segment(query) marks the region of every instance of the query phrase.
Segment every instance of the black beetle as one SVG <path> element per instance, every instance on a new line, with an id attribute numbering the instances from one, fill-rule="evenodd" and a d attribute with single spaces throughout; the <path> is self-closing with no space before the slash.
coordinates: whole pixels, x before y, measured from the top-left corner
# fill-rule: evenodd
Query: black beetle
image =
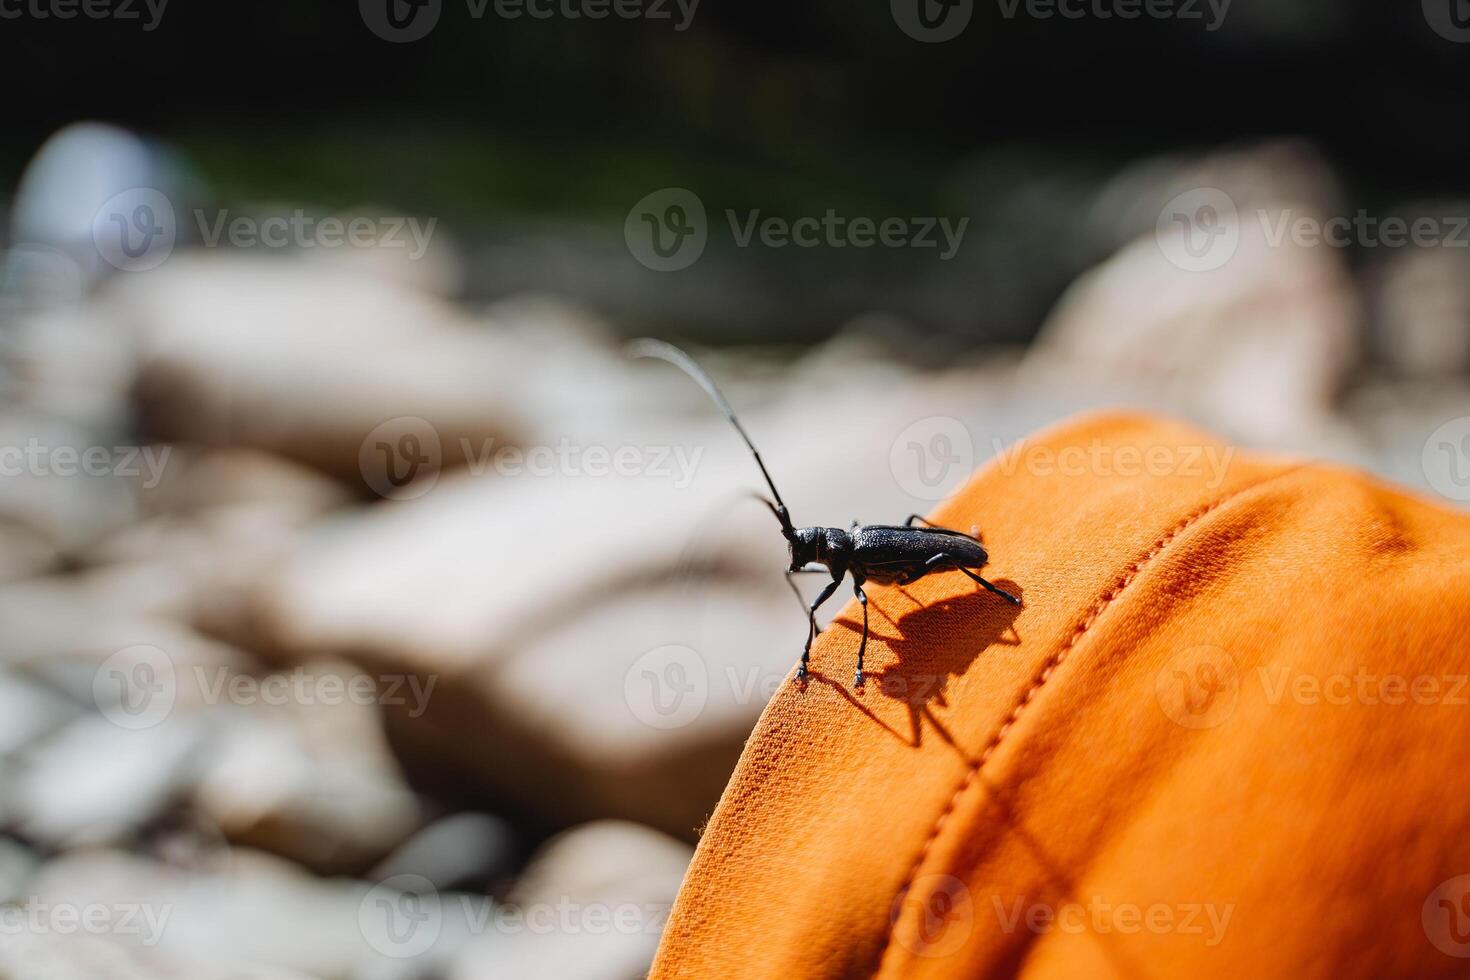
<path id="1" fill-rule="evenodd" d="M 725 398 L 708 374 L 685 352 L 660 340 L 643 339 L 630 342 L 628 351 L 634 357 L 652 357 L 668 361 L 688 373 L 716 402 L 749 448 L 775 500 L 759 497 L 777 517 L 790 551 L 790 564 L 785 575 L 800 600 L 800 593 L 791 580 L 792 574 L 822 571 L 809 565 L 822 565 L 833 579 L 806 608 L 810 626 L 797 674 L 798 679 L 806 678 L 811 644 L 819 631 L 814 612 L 832 596 L 846 575 L 852 575 L 855 595 L 862 606 L 864 619 L 854 683 L 858 688 L 864 685 L 863 664 L 869 630 L 864 582 L 905 585 L 932 573 L 957 570 L 1010 603 L 1020 605 L 1022 600 L 973 572 L 988 563 L 988 552 L 978 538 L 960 531 L 938 526 L 913 513 L 903 525 L 864 525 L 854 522 L 849 530 L 832 527 L 796 528 L 757 450 Z M 925 527 L 912 526 L 919 520 Z"/>

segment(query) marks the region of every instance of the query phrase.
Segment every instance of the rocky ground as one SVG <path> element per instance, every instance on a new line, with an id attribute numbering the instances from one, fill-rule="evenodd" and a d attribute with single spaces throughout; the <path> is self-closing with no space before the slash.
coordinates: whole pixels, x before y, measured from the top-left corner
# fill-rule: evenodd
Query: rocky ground
<path id="1" fill-rule="evenodd" d="M 804 619 L 778 576 L 785 555 L 768 513 L 747 497 L 758 476 L 737 439 L 695 386 L 666 364 L 628 361 L 611 326 L 563 300 L 525 296 L 473 310 L 444 296 L 434 275 L 392 263 L 196 252 L 62 296 L 27 288 L 8 293 L 0 467 L 0 977 L 466 978 L 483 976 L 634 977 L 645 971 L 697 836 L 761 707 L 799 655 Z M 1466 250 L 1408 247 L 1352 263 L 1341 249 L 1271 241 L 1260 223 L 1244 223 L 1232 259 L 1206 276 L 1169 262 L 1151 225 L 1164 200 L 1202 184 L 1227 188 L 1237 205 L 1332 214 L 1331 179 L 1317 160 L 1277 148 L 1127 173 L 1092 204 L 1121 246 L 1071 287 L 1030 347 L 949 356 L 941 369 L 918 369 L 859 331 L 793 357 L 709 353 L 706 360 L 744 416 L 799 522 L 891 521 L 930 507 L 1002 447 L 1072 412 L 1122 403 L 1186 415 L 1244 444 L 1361 465 L 1456 504 L 1470 495 L 1470 314 Z"/>

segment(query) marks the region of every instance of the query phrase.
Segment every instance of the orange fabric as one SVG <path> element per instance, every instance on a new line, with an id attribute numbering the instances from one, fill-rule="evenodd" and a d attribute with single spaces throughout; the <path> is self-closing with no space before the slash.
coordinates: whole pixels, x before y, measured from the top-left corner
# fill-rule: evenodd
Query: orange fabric
<path id="1" fill-rule="evenodd" d="M 1018 611 L 954 573 L 870 591 L 869 688 L 851 690 L 861 613 L 851 602 L 813 650 L 814 677 L 802 688 L 789 678 L 765 711 L 704 834 L 665 933 L 652 977 L 1267 977 L 1465 976 L 1469 971 L 1470 877 L 1470 726 L 1470 518 L 1340 469 L 1237 454 L 1214 473 L 1226 447 L 1185 426 L 1130 416 L 1106 416 L 1041 434 L 990 465 L 932 518 L 962 530 L 978 524 L 993 558 L 986 577 L 1024 596 Z"/>

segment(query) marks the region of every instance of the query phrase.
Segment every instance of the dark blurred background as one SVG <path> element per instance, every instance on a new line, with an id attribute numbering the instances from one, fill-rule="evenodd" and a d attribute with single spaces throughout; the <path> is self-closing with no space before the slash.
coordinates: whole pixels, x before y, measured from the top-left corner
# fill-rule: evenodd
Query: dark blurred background
<path id="1" fill-rule="evenodd" d="M 630 362 L 621 341 L 648 334 L 687 344 L 722 381 L 801 523 L 886 522 L 933 509 L 1002 448 L 1077 412 L 1118 407 L 1182 416 L 1236 444 L 1354 464 L 1454 508 L 1470 502 L 1470 14 L 1462 0 L 1347 5 L 1320 0 L 897 1 L 865 5 L 645 1 L 594 21 L 601 0 L 537 2 L 544 19 L 457 0 L 273 6 L 90 0 L 0 0 L 0 81 L 8 95 L 0 166 L 0 977 L 467 978 L 484 976 L 641 977 L 695 842 L 762 707 L 798 658 L 806 622 L 779 577 L 786 559 L 741 444 L 699 390 L 669 365 Z M 810 246 L 741 231 L 771 219 L 788 230 L 827 216 L 930 232 L 938 244 L 861 242 L 854 223 Z M 273 245 L 264 229 L 300 227 Z"/>
<path id="2" fill-rule="evenodd" d="M 1028 339 L 1064 287 L 1115 243 L 1089 236 L 1077 219 L 1100 184 L 1133 160 L 1283 136 L 1307 138 L 1332 164 L 1349 205 L 1382 210 L 1405 199 L 1461 194 L 1470 134 L 1455 122 L 1470 87 L 1470 49 L 1436 34 L 1419 4 L 1235 1 L 1220 9 L 1180 0 L 1181 17 L 1031 17 L 995 2 L 976 3 L 968 26 L 950 42 L 917 43 L 898 29 L 887 5 L 696 4 L 690 18 L 670 0 L 661 18 L 498 18 L 490 7 L 477 19 L 462 0 L 445 4 L 437 27 L 421 40 L 389 45 L 367 30 L 356 10 L 321 5 L 166 8 L 151 32 L 140 0 L 139 20 L 12 20 L 3 74 L 10 100 L 2 172 L 12 186 L 36 146 L 64 123 L 93 117 L 168 140 L 207 181 L 212 201 L 227 206 L 281 198 L 338 210 L 369 203 L 443 218 L 466 252 L 465 295 L 482 299 L 530 288 L 587 297 L 620 323 L 646 330 L 649 315 L 685 332 L 732 340 L 824 337 L 879 302 L 913 319 L 915 328 L 973 341 Z M 689 186 L 711 205 L 788 216 L 828 207 L 870 214 L 966 213 L 976 218 L 966 259 L 933 280 L 932 264 L 868 252 L 789 249 L 775 256 L 717 248 L 690 284 L 661 296 L 599 274 L 595 231 L 617 229 L 631 202 L 659 186 Z M 507 263 L 497 246 L 510 238 L 542 247 L 533 259 Z"/>

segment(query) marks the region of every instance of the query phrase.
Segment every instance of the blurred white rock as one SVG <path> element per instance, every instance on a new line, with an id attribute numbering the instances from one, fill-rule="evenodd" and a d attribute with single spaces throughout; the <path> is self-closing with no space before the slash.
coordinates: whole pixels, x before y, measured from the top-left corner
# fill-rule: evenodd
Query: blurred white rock
<path id="1" fill-rule="evenodd" d="M 78 705 L 55 690 L 7 669 L 0 669 L 0 757 L 24 748 L 35 740 L 56 730 L 76 717 L 82 709 Z"/>
<path id="2" fill-rule="evenodd" d="M 31 882 L 32 893 L 39 902 L 100 905 L 143 910 L 143 922 L 162 923 L 154 934 L 109 935 L 110 939 L 136 947 L 149 938 L 158 954 L 228 966 L 258 964 L 330 980 L 401 980 L 422 975 L 422 966 L 448 961 L 489 918 L 488 898 L 451 892 L 432 896 L 430 920 L 404 922 L 405 932 L 384 931 L 381 916 L 385 902 L 391 915 L 398 895 L 390 886 L 308 874 L 288 861 L 240 847 L 217 873 L 176 867 L 117 851 L 78 851 L 49 861 Z"/>
<path id="3" fill-rule="evenodd" d="M 386 463 L 380 462 L 368 439 L 387 421 L 406 418 L 425 430 L 420 454 L 426 474 L 464 462 L 463 446 L 505 441 L 520 430 L 514 405 L 505 395 L 521 365 L 506 362 L 496 338 L 446 302 L 388 279 L 370 277 L 350 268 L 290 258 L 180 254 L 157 270 L 113 281 L 103 298 L 136 339 L 141 365 L 134 399 L 146 431 L 156 438 L 220 446 L 244 446 L 276 452 L 352 482 L 362 490 L 382 485 Z"/>
<path id="4" fill-rule="evenodd" d="M 1340 183 L 1327 161 L 1313 145 L 1302 140 L 1289 139 L 1227 148 L 1200 154 L 1151 157 L 1127 166 L 1108 182 L 1097 195 L 1083 221 L 1083 229 L 1104 246 L 1119 250 L 1138 238 L 1153 235 L 1160 214 L 1171 200 L 1209 187 L 1224 192 L 1240 213 L 1290 208 L 1298 215 L 1323 216 L 1340 213 L 1344 198 Z"/>
<path id="5" fill-rule="evenodd" d="M 1389 365 L 1411 378 L 1441 379 L 1470 374 L 1470 248 L 1436 247 L 1407 247 L 1390 251 L 1371 271 L 1367 279 L 1373 319 L 1376 352 Z"/>
<path id="6" fill-rule="evenodd" d="M 415 875 L 425 879 L 441 891 L 485 883 L 510 872 L 516 852 L 516 834 L 508 822 L 488 814 L 464 812 L 442 817 L 420 830 L 376 866 L 367 876 L 368 880 L 381 881 L 401 875 Z"/>
<path id="7" fill-rule="evenodd" d="M 224 693 L 227 702 L 216 715 L 217 731 L 193 792 L 195 805 L 232 841 L 274 853 L 326 874 L 363 869 L 403 841 L 420 823 L 418 800 L 407 786 L 383 736 L 376 679 L 341 663 L 313 662 L 287 673 L 254 678 Z"/>
<path id="8" fill-rule="evenodd" d="M 24 900 L 24 890 L 31 876 L 41 863 L 39 856 L 22 844 L 10 838 L 0 838 L 0 905 L 9 905 Z"/>
<path id="9" fill-rule="evenodd" d="M 21 753 L 4 805 L 5 818 L 26 838 L 57 849 L 122 841 L 159 815 L 187 787 L 204 748 L 205 728 L 198 717 L 172 716 L 149 728 L 129 731 L 100 716 L 88 716 L 70 723 L 59 733 Z"/>
<path id="10" fill-rule="evenodd" d="M 219 508 L 243 506 L 272 506 L 307 519 L 350 502 L 351 496 L 342 485 L 305 466 L 266 452 L 245 448 L 211 449 L 176 445 L 157 485 L 137 488 L 140 513 L 145 517 L 160 514 L 196 514 Z"/>
<path id="11" fill-rule="evenodd" d="M 1333 426 L 1334 406 L 1359 356 L 1360 305 L 1340 251 L 1325 244 L 1301 245 L 1288 235 L 1274 242 L 1270 223 L 1290 215 L 1277 211 L 1260 215 L 1242 211 L 1218 241 L 1220 265 L 1206 269 L 1186 268 L 1172 262 L 1156 236 L 1140 238 L 1072 286 L 1046 322 L 1025 367 L 1038 384 L 1087 384 L 1113 390 L 1121 402 L 1141 392 L 1155 404 L 1170 404 L 1251 443 L 1272 446 L 1297 443 Z"/>
<path id="12" fill-rule="evenodd" d="M 80 122 L 64 127 L 46 141 L 28 165 L 19 182 L 11 214 L 11 241 L 55 247 L 71 256 L 89 279 L 109 270 L 99 255 L 92 236 L 98 212 L 116 195 L 137 188 L 150 188 L 173 200 L 183 185 L 181 168 L 165 149 L 122 128 L 97 122 Z"/>
<path id="13" fill-rule="evenodd" d="M 179 959 L 153 950 L 115 942 L 89 935 L 77 935 L 70 927 L 53 931 L 0 935 L 0 979 L 9 980 L 164 980 L 313 980 L 306 974 L 247 964 L 223 965 L 216 961 Z"/>
<path id="14" fill-rule="evenodd" d="M 78 548 L 129 519 L 134 512 L 130 473 L 153 473 L 166 464 L 166 454 L 143 452 L 120 435 L 113 439 L 35 412 L 11 412 L 0 416 L 0 517 L 27 529 L 61 553 Z"/>
<path id="15" fill-rule="evenodd" d="M 563 980 L 633 980 L 647 973 L 692 852 L 687 845 L 635 824 L 604 821 L 577 827 L 548 842 L 534 858 L 510 898 L 510 913 L 496 919 L 496 927 L 475 938 L 458 956 L 448 974 L 449 980 L 471 980 L 489 975 L 517 980 L 553 976 Z"/>

